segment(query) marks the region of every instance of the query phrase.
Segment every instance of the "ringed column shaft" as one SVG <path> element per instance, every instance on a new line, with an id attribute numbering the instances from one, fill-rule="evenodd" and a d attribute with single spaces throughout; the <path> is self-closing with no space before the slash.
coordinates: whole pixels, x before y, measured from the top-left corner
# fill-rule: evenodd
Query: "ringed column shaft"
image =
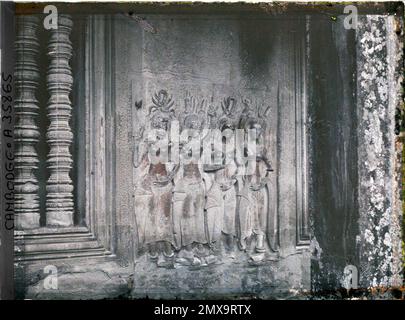
<path id="1" fill-rule="evenodd" d="M 16 147 L 15 156 L 15 169 L 16 173 L 15 182 L 15 211 L 16 215 L 15 224 L 17 230 L 30 229 L 39 227 L 40 215 L 39 210 L 38 181 L 36 175 L 36 171 L 38 168 L 38 155 L 36 149 L 40 133 L 36 122 L 39 110 L 38 102 L 35 94 L 37 90 L 39 78 L 39 71 L 36 59 L 38 54 L 39 46 L 38 39 L 36 34 L 39 22 L 39 18 L 32 16 L 21 16 L 17 18 L 17 38 L 15 44 L 16 55 L 15 78 L 16 91 L 15 108 L 16 121 L 14 130 Z"/>
<path id="2" fill-rule="evenodd" d="M 50 58 L 50 63 L 47 75 L 47 86 L 50 96 L 47 109 L 50 122 L 47 132 L 47 141 L 50 148 L 47 160 L 47 165 L 50 174 L 46 188 L 47 193 L 46 200 L 46 224 L 49 226 L 56 226 L 65 227 L 73 225 L 73 212 L 74 208 L 73 197 L 73 184 L 70 176 L 73 160 L 69 149 L 73 139 L 73 134 L 69 123 L 71 118 L 72 108 L 69 96 L 72 88 L 73 80 L 71 69 L 69 62 L 72 55 L 72 45 L 69 37 L 73 24 L 70 16 L 64 15 L 58 15 L 58 28 L 49 30 L 51 33 L 48 48 L 48 54 Z"/>

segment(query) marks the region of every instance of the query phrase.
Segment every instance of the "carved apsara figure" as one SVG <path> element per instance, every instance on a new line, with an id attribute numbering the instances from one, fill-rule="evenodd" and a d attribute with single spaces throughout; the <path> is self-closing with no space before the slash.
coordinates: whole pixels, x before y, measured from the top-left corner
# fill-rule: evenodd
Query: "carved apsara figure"
<path id="1" fill-rule="evenodd" d="M 151 109 L 151 129 L 155 129 L 156 137 L 155 141 L 146 140 L 138 149 L 141 160 L 136 163 L 138 165 L 139 179 L 136 185 L 135 196 L 135 205 L 137 216 L 138 235 L 140 247 L 148 250 L 150 258 L 157 261 L 158 266 L 166 267 L 172 265 L 174 256 L 173 249 L 175 245 L 173 225 L 172 202 L 173 178 L 176 168 L 174 168 L 170 171 L 166 163 L 156 162 L 150 162 L 149 153 L 154 144 L 167 135 L 167 131 L 173 116 L 171 105 L 171 99 L 168 97 L 167 92 L 162 90 L 153 99 L 154 105 Z M 158 146 L 164 149 L 164 144 Z M 162 149 L 161 152 L 168 151 Z"/>
<path id="2" fill-rule="evenodd" d="M 205 138 L 203 142 L 203 152 L 208 153 L 209 158 L 204 159 L 203 171 L 203 181 L 204 179 L 206 197 L 205 206 L 207 230 L 207 240 L 211 248 L 214 253 L 219 253 L 220 249 L 220 243 L 222 232 L 223 217 L 222 216 L 222 194 L 220 186 L 215 179 L 215 171 L 216 171 L 223 167 L 223 155 L 222 150 L 215 150 L 213 143 L 215 129 L 217 129 L 218 118 L 217 109 L 212 100 L 210 105 L 209 105 L 207 114 L 208 118 L 208 128 L 211 130 Z"/>
<path id="3" fill-rule="evenodd" d="M 185 116 L 183 122 L 183 134 L 182 149 L 180 155 L 180 167 L 173 193 L 174 228 L 177 248 L 181 249 L 176 260 L 181 264 L 198 266 L 203 263 L 202 258 L 205 254 L 203 245 L 207 243 L 205 228 L 204 206 L 205 202 L 205 195 L 200 163 L 200 134 L 204 124 L 204 119 L 205 115 L 202 109 L 202 104 L 198 105 L 194 98 L 188 96 L 185 100 Z M 199 154 L 192 156 L 193 151 Z M 191 144 L 195 142 L 195 147 Z"/>
<path id="4" fill-rule="evenodd" d="M 226 251 L 232 251 L 234 246 L 234 239 L 236 235 L 236 181 L 236 175 L 237 167 L 235 161 L 235 153 L 232 145 L 230 148 L 223 153 L 222 150 L 214 150 L 214 153 L 221 156 L 221 164 L 205 165 L 204 170 L 208 173 L 213 174 L 207 192 L 207 200 L 206 204 L 208 233 L 211 246 L 218 250 L 220 239 L 224 236 L 226 240 Z M 235 113 L 236 100 L 229 97 L 222 102 L 222 110 L 223 114 L 217 121 L 216 126 L 224 136 L 229 135 L 228 139 L 233 139 L 233 131 L 235 128 L 234 111 Z M 234 142 L 230 141 L 229 145 Z"/>
<path id="5" fill-rule="evenodd" d="M 266 156 L 266 152 L 263 147 L 262 141 L 266 124 L 264 118 L 258 116 L 248 109 L 245 109 L 239 123 L 239 127 L 245 129 L 247 133 L 250 130 L 254 130 L 256 136 L 255 143 L 253 150 L 248 146 L 245 150 L 244 175 L 241 181 L 242 186 L 238 194 L 239 204 L 239 245 L 242 250 L 246 250 L 246 240 L 252 237 L 255 242 L 255 252 L 260 254 L 265 252 L 266 225 L 268 216 L 269 198 L 267 185 L 269 182 L 269 172 L 273 170 Z M 253 254 L 252 259 L 256 259 Z"/>

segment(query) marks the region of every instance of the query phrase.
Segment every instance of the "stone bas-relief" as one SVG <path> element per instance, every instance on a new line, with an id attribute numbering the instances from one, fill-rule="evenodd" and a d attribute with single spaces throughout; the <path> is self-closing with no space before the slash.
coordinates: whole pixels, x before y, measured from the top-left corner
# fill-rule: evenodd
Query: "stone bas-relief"
<path id="1" fill-rule="evenodd" d="M 120 15 L 89 15 L 85 20 L 62 15 L 57 30 L 49 32 L 39 28 L 40 19 L 19 18 L 17 55 L 19 102 L 17 125 L 19 176 L 18 197 L 20 210 L 17 214 L 19 225 L 15 235 L 19 297 L 32 298 L 37 290 L 46 296 L 73 297 L 72 286 L 82 293 L 89 289 L 111 298 L 117 292 L 101 288 L 102 283 L 134 297 L 173 295 L 177 297 L 243 297 L 253 293 L 269 297 L 275 289 L 309 287 L 309 259 L 296 228 L 298 216 L 307 214 L 298 204 L 298 194 L 305 193 L 297 178 L 305 173 L 305 165 L 296 154 L 305 152 L 298 142 L 285 143 L 288 138 L 302 133 L 306 114 L 299 111 L 304 100 L 292 81 L 302 61 L 293 65 L 302 44 L 280 38 L 273 27 L 283 28 L 275 22 L 268 22 L 269 35 L 253 42 L 266 43 L 266 56 L 259 68 L 254 67 L 256 45 L 245 39 L 244 22 L 222 17 L 207 24 L 206 16 L 167 19 L 163 16 L 147 17 L 159 31 L 152 36 L 135 27 Z M 43 263 L 55 263 L 61 281 L 58 293 L 42 292 Z M 239 130 L 243 133 L 233 145 L 243 146 L 241 154 L 232 148 L 232 137 Z M 157 154 L 170 154 L 170 160 L 152 161 Z M 244 146 L 243 141 L 249 140 L 248 130 L 257 134 L 250 145 Z M 226 141 L 225 146 L 211 142 L 216 134 Z M 28 75 L 32 64 L 38 64 L 38 74 Z M 167 140 L 167 132 L 176 131 L 179 137 Z M 31 77 L 39 78 L 40 86 L 30 85 Z M 213 162 L 204 160 L 207 150 L 211 152 Z M 291 66 L 284 71 L 274 65 Z M 31 279 L 42 279 L 33 285 Z"/>
<path id="2" fill-rule="evenodd" d="M 180 108 L 166 90 L 161 90 L 152 96 L 152 105 L 143 108 L 141 100 L 136 103 L 133 116 L 137 119 L 141 118 L 140 113 L 144 113 L 146 122 L 135 131 L 134 166 L 135 211 L 138 239 L 138 255 L 146 254 L 150 263 L 155 263 L 158 267 L 173 268 L 184 266 L 196 268 L 237 260 L 237 252 L 246 254 L 249 264 L 255 265 L 277 257 L 278 245 L 276 235 L 267 232 L 267 221 L 274 219 L 275 212 L 271 212 L 269 202 L 269 177 L 274 171 L 264 147 L 267 125 L 270 107 L 258 103 L 254 105 L 249 99 L 228 97 L 219 102 L 209 99 L 199 99 L 186 92 L 183 104 Z M 235 147 L 235 129 L 243 133 L 242 142 L 249 142 L 248 132 L 255 133 L 253 144 L 245 143 L 240 150 Z M 175 143 L 178 143 L 178 161 L 161 158 L 152 159 L 150 155 L 175 154 Z M 167 134 L 179 123 L 179 140 Z M 220 134 L 220 142 L 228 142 L 225 144 L 214 143 L 213 134 Z M 207 159 L 205 151 L 209 151 L 211 159 Z M 153 130 L 153 140 L 149 133 Z"/>

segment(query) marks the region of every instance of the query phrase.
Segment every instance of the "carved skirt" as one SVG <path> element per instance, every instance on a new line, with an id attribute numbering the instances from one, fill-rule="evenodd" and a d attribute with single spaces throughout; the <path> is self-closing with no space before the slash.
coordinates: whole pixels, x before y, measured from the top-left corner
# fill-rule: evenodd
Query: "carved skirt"
<path id="1" fill-rule="evenodd" d="M 176 243 L 176 248 L 180 248 L 195 243 L 207 243 L 207 240 L 205 232 L 204 209 L 205 202 L 204 185 L 202 181 L 197 182 L 194 180 L 183 179 L 174 189 L 173 198 L 173 214 L 174 228 Z"/>
<path id="2" fill-rule="evenodd" d="M 267 210 L 267 196 L 266 189 L 261 189 L 256 191 L 249 189 L 249 186 L 245 186 L 241 191 L 239 195 L 239 224 L 240 228 L 239 233 L 241 239 L 245 239 L 249 237 L 253 234 L 264 234 L 265 230 L 265 225 Z"/>
<path id="3" fill-rule="evenodd" d="M 217 182 L 213 182 L 211 188 L 207 191 L 205 208 L 206 210 L 206 219 L 208 235 L 207 236 L 210 243 L 213 242 L 219 241 L 223 227 L 223 201 L 222 190 Z"/>
<path id="4" fill-rule="evenodd" d="M 136 191 L 135 198 L 135 207 L 137 220 L 139 241 L 141 248 L 148 244 L 160 241 L 165 241 L 174 245 L 173 224 L 173 220 L 171 204 L 172 190 L 172 185 L 158 186 L 153 185 L 146 189 L 141 188 Z"/>
<path id="5" fill-rule="evenodd" d="M 235 225 L 236 221 L 236 191 L 234 186 L 231 187 L 231 188 L 225 191 L 222 191 L 223 197 L 222 203 L 223 219 L 223 227 L 222 229 L 223 233 L 230 235 L 236 235 L 236 229 Z"/>
<path id="6" fill-rule="evenodd" d="M 210 242 L 219 240 L 222 232 L 229 235 L 236 235 L 236 192 L 234 186 L 225 191 L 222 191 L 218 183 L 214 182 L 211 188 L 207 193 L 207 200 L 206 204 L 208 237 Z"/>

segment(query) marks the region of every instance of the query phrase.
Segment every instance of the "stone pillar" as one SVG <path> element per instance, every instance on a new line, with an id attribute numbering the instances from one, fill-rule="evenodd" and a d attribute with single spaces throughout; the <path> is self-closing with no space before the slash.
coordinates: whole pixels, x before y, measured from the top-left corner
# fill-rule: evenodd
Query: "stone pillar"
<path id="1" fill-rule="evenodd" d="M 39 78 L 39 72 L 36 59 L 39 45 L 36 33 L 39 21 L 38 17 L 32 16 L 22 16 L 17 18 L 18 33 L 15 45 L 16 51 L 15 81 L 16 87 L 15 112 L 16 116 L 15 131 L 14 129 L 16 146 L 15 159 L 15 169 L 16 173 L 15 184 L 15 206 L 16 220 L 15 227 L 20 230 L 39 227 L 40 216 L 39 212 L 38 181 L 35 172 L 38 167 L 38 155 L 36 149 L 36 145 L 39 138 L 39 132 L 36 120 L 38 114 L 39 108 L 35 93 L 37 89 Z"/>
<path id="2" fill-rule="evenodd" d="M 50 150 L 47 160 L 47 164 L 50 174 L 46 188 L 47 192 L 46 201 L 46 224 L 49 226 L 63 226 L 65 227 L 73 225 L 73 185 L 69 174 L 71 169 L 73 160 L 69 149 L 72 142 L 73 136 L 69 122 L 71 117 L 72 108 L 69 96 L 73 83 L 73 79 L 69 62 L 72 55 L 72 46 L 69 37 L 73 24 L 71 18 L 66 15 L 58 15 L 58 29 L 51 29 L 51 34 L 48 49 L 48 54 L 50 58 L 50 63 L 47 75 L 47 86 L 50 97 L 48 105 L 48 116 L 50 120 L 50 125 L 47 131 L 47 140 Z"/>
<path id="3" fill-rule="evenodd" d="M 398 138 L 395 134 L 395 111 L 401 106 L 402 94 L 401 84 L 403 80 L 402 59 L 403 36 L 401 32 L 403 26 L 400 18 L 393 15 L 367 15 L 359 17 L 356 31 L 357 41 L 357 89 L 358 117 L 360 121 L 358 134 L 359 144 L 358 156 L 359 162 L 359 207 L 360 211 L 358 244 L 360 253 L 360 273 L 359 282 L 361 287 L 389 287 L 402 285 L 401 222 L 402 211 L 400 201 L 400 180 L 399 172 L 402 160 L 396 156 L 396 148 L 400 148 Z"/>

